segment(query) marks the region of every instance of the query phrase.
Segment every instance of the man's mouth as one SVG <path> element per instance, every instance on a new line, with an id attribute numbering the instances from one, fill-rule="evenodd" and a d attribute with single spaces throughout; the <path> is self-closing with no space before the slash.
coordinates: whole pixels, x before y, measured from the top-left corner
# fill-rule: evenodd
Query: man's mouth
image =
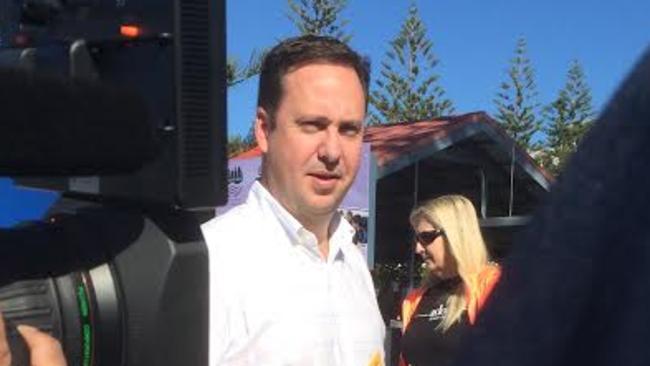
<path id="1" fill-rule="evenodd" d="M 316 172 L 308 174 L 312 179 L 312 186 L 316 193 L 324 195 L 328 195 L 334 192 L 340 181 L 341 175 L 330 172 Z"/>
<path id="2" fill-rule="evenodd" d="M 311 173 L 309 175 L 320 180 L 324 180 L 326 181 L 340 179 L 341 177 L 341 175 L 340 174 L 330 173 Z"/>

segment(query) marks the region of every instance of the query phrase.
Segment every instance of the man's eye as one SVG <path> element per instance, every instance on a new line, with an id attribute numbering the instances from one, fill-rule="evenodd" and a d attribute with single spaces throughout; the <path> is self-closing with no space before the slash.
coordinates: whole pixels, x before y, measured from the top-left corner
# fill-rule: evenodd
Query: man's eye
<path id="1" fill-rule="evenodd" d="M 346 136 L 350 136 L 353 137 L 358 135 L 361 131 L 361 127 L 356 125 L 345 125 L 340 127 L 340 133 Z"/>
<path id="2" fill-rule="evenodd" d="M 317 122 L 305 122 L 301 124 L 301 128 L 303 131 L 310 132 L 317 132 L 322 129 L 322 124 L 321 124 Z"/>

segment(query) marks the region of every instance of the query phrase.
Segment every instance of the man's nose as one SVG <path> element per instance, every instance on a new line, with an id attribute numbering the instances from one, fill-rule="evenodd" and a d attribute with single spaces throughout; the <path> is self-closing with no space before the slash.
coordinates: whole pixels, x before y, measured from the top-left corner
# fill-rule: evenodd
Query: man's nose
<path id="1" fill-rule="evenodd" d="M 331 130 L 327 130 L 323 137 L 318 151 L 319 159 L 328 166 L 333 166 L 337 165 L 340 159 L 341 155 L 341 143 L 339 134 L 336 132 Z"/>

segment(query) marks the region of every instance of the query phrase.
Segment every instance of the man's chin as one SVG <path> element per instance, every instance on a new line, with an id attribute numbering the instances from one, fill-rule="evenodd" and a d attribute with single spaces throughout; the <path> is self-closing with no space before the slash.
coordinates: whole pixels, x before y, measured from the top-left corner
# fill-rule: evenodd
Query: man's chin
<path id="1" fill-rule="evenodd" d="M 352 182 L 345 178 L 339 179 L 334 179 L 330 181 L 322 182 L 316 179 L 314 179 L 310 182 L 312 194 L 322 197 L 338 197 L 342 198 L 347 192 L 350 187 Z"/>
<path id="2" fill-rule="evenodd" d="M 324 185 L 315 184 L 311 187 L 314 195 L 323 197 L 332 196 L 336 196 L 339 191 L 339 187 L 338 187 L 336 182 L 331 182 L 330 184 Z"/>
<path id="3" fill-rule="evenodd" d="M 336 198 L 331 195 L 326 196 L 318 196 L 313 199 L 309 202 L 309 206 L 312 212 L 316 214 L 324 215 L 331 214 L 338 208 L 341 200 Z"/>

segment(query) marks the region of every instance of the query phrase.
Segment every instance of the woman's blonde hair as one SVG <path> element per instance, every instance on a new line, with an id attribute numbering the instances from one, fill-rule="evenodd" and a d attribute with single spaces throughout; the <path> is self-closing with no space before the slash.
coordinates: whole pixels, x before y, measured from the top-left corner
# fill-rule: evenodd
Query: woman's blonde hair
<path id="1" fill-rule="evenodd" d="M 437 229 L 443 230 L 445 234 L 443 237 L 449 251 L 456 261 L 458 272 L 463 284 L 450 295 L 447 301 L 447 313 L 439 325 L 439 327 L 443 332 L 460 319 L 467 306 L 464 294 L 465 288 L 475 288 L 478 274 L 489 262 L 486 246 L 479 227 L 476 211 L 470 200 L 460 195 L 445 195 L 425 202 L 411 212 L 410 221 L 412 227 L 416 227 L 421 220 L 425 220 Z M 429 286 L 433 282 L 430 273 L 424 280 L 424 286 Z"/>

